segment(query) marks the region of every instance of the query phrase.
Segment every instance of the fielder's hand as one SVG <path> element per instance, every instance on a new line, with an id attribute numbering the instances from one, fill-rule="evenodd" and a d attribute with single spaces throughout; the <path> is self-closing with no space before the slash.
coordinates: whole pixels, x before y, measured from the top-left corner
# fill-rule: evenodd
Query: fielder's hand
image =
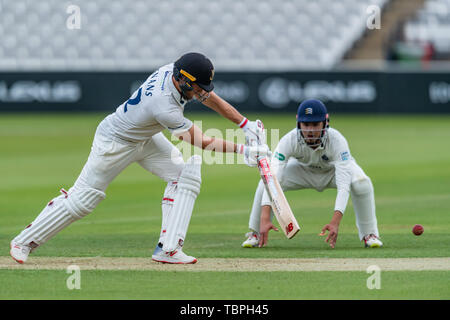
<path id="1" fill-rule="evenodd" d="M 259 247 L 261 247 L 265 246 L 268 242 L 268 234 L 270 230 L 278 231 L 278 227 L 277 229 L 270 221 L 266 223 L 261 222 L 260 227 L 260 234 Z"/>
<path id="2" fill-rule="evenodd" d="M 329 244 L 331 248 L 335 248 L 336 241 L 337 241 L 339 225 L 343 215 L 342 211 L 336 210 L 334 213 L 330 223 L 324 226 L 321 233 L 320 232 L 319 236 L 325 236 L 328 229 L 329 233 L 325 241 L 325 242 L 329 242 Z"/>
<path id="3" fill-rule="evenodd" d="M 278 227 L 277 229 L 272 223 L 270 217 L 270 210 L 271 210 L 270 206 L 263 206 L 261 210 L 260 230 L 259 231 L 260 234 L 259 247 L 261 247 L 265 246 L 268 242 L 268 234 L 270 230 L 278 231 Z"/>
<path id="4" fill-rule="evenodd" d="M 329 233 L 326 239 L 325 238 L 325 242 L 328 242 L 331 248 L 335 248 L 336 240 L 337 242 L 338 232 L 338 225 L 330 223 L 330 224 L 325 225 L 322 229 L 322 232 L 318 235 L 320 236 L 324 236 L 326 235 L 326 231 L 329 231 Z"/>

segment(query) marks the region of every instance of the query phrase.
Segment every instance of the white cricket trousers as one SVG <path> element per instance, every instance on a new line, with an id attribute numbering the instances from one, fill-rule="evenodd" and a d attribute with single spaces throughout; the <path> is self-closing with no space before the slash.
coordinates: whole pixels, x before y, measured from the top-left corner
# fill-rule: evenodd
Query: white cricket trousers
<path id="1" fill-rule="evenodd" d="M 374 234 L 379 237 L 375 208 L 374 191 L 372 183 L 370 179 L 358 165 L 354 160 L 351 164 L 352 178 L 350 193 L 353 205 L 360 241 L 367 235 Z M 304 166 L 300 165 L 298 161 L 294 159 L 290 159 L 279 182 L 284 191 L 307 189 L 314 189 L 318 191 L 322 191 L 329 188 L 336 188 L 335 171 L 333 170 L 324 173 L 310 170 Z M 264 186 L 262 181 L 260 181 L 256 190 L 250 215 L 249 224 L 249 229 L 259 232 L 260 224 L 261 206 L 270 204 L 270 202 L 264 202 L 263 198 L 264 190 Z"/>
<path id="2" fill-rule="evenodd" d="M 114 178 L 132 163 L 136 162 L 145 169 L 167 182 L 177 181 L 184 167 L 184 161 L 181 153 L 161 132 L 151 137 L 151 139 L 136 143 L 119 142 L 99 134 L 95 135 L 90 154 L 87 161 L 74 185 L 81 187 L 85 186 L 99 190 L 104 191 Z"/>
<path id="3" fill-rule="evenodd" d="M 87 186 L 99 190 L 104 191 L 116 176 L 132 163 L 136 162 L 146 170 L 166 181 L 167 185 L 162 198 L 162 223 L 160 235 L 158 242 L 164 242 L 168 219 L 176 196 L 177 188 L 177 182 L 185 165 L 181 152 L 160 132 L 148 140 L 136 144 L 130 143 L 122 143 L 103 136 L 99 134 L 96 134 L 88 160 L 74 186 L 79 187 Z"/>
<path id="4" fill-rule="evenodd" d="M 162 211 L 163 215 L 161 232 L 159 242 L 163 241 L 167 220 L 176 196 L 177 182 L 185 165 L 180 151 L 161 133 L 156 134 L 148 140 L 137 143 L 120 142 L 100 134 L 96 132 L 88 159 L 75 183 L 67 192 L 63 190 L 63 194 L 55 198 L 48 203 L 34 221 L 13 240 L 16 244 L 29 245 L 34 248 L 43 244 L 70 224 L 82 218 L 94 210 L 97 205 L 106 197 L 105 190 L 117 175 L 132 163 L 136 162 L 148 171 L 159 177 L 168 183 L 162 200 Z"/>

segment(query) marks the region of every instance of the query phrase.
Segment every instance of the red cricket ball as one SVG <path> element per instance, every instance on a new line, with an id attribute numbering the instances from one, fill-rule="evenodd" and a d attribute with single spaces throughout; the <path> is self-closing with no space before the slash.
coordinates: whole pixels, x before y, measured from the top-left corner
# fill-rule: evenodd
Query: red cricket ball
<path id="1" fill-rule="evenodd" d="M 413 234 L 415 234 L 417 236 L 421 235 L 424 231 L 424 229 L 422 225 L 418 224 L 414 225 L 414 226 L 412 230 Z"/>

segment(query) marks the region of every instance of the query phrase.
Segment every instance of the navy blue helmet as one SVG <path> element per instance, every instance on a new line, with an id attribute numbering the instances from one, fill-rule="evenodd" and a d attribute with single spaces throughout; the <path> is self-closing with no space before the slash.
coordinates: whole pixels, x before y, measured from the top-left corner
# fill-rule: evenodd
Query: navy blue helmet
<path id="1" fill-rule="evenodd" d="M 322 146 L 325 144 L 327 137 L 327 133 L 329 126 L 329 118 L 327 109 L 325 105 L 320 100 L 314 99 L 309 99 L 302 102 L 299 106 L 297 112 L 297 135 L 298 139 L 301 144 L 306 144 L 300 123 L 308 123 L 323 122 L 323 126 L 321 130 L 321 135 L 319 141 L 316 143 L 307 143 L 309 146 L 314 147 Z"/>
<path id="2" fill-rule="evenodd" d="M 302 102 L 299 106 L 297 114 L 297 122 L 317 122 L 326 121 L 328 117 L 327 107 L 319 100 L 315 99 L 309 99 Z"/>

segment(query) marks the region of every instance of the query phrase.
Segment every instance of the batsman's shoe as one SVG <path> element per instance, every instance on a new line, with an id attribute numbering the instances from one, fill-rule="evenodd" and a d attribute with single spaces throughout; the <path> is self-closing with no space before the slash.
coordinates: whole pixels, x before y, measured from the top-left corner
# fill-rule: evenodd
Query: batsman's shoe
<path id="1" fill-rule="evenodd" d="M 181 247 L 179 247 L 175 250 L 171 252 L 166 252 L 162 250 L 162 246 L 157 245 L 157 246 L 154 251 L 152 256 L 152 260 L 157 262 L 175 264 L 194 264 L 198 261 L 195 257 L 189 256 L 187 255 L 183 252 Z"/>
<path id="2" fill-rule="evenodd" d="M 242 243 L 242 247 L 247 248 L 259 247 L 259 233 L 252 231 L 254 232 L 248 232 L 245 236 L 248 238 Z"/>
<path id="3" fill-rule="evenodd" d="M 364 237 L 365 248 L 378 248 L 383 246 L 383 244 L 379 238 L 375 235 L 373 234 L 371 234 Z"/>
<path id="4" fill-rule="evenodd" d="M 10 254 L 13 259 L 17 262 L 21 264 L 22 264 L 27 261 L 28 256 L 33 249 L 31 246 L 18 244 L 13 241 L 10 244 Z"/>

